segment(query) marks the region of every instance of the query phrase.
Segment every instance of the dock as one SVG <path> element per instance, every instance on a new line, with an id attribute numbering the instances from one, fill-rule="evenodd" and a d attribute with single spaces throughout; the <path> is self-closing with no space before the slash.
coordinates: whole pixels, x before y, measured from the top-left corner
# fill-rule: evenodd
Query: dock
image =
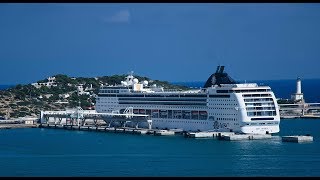
<path id="1" fill-rule="evenodd" d="M 34 118 L 27 118 L 22 117 L 14 119 L 0 120 L 0 129 L 7 129 L 24 128 L 37 128 L 38 126 L 38 124 L 36 123 L 38 119 L 33 117 Z"/>
<path id="2" fill-rule="evenodd" d="M 154 135 L 158 136 L 157 135 L 159 136 L 162 135 L 162 136 L 167 135 L 175 135 L 175 132 L 174 131 L 166 130 L 156 130 L 158 131 L 154 131 Z"/>
<path id="3" fill-rule="evenodd" d="M 187 138 L 208 138 L 229 141 L 254 140 L 271 139 L 272 134 L 240 134 L 233 132 L 222 132 L 213 130 L 198 132 L 187 132 L 182 129 L 152 129 L 152 121 L 149 115 L 134 114 L 132 107 L 125 109 L 124 113 L 121 114 L 117 112 L 107 113 L 99 113 L 89 110 L 82 110 L 79 106 L 76 110 L 54 111 L 41 111 L 40 124 L 34 124 L 34 121 L 24 120 L 24 124 L 17 120 L 9 121 L 4 121 L 0 125 L 0 129 L 23 128 L 34 128 L 38 127 L 40 128 L 61 129 L 75 131 L 90 131 L 110 133 L 120 133 L 142 135 L 169 136 L 180 135 Z M 283 142 L 313 142 L 313 136 L 285 136 L 281 138 Z M 142 128 L 138 126 L 141 122 L 145 123 L 144 127 Z M 16 123 L 14 124 L 7 124 L 9 123 Z"/>
<path id="4" fill-rule="evenodd" d="M 86 125 L 82 126 L 72 125 L 48 124 L 0 124 L 0 129 L 29 128 L 40 128 L 57 129 L 75 131 L 87 131 L 107 133 L 117 133 L 137 135 L 142 135 L 165 136 L 173 136 L 177 135 L 182 137 L 199 139 L 203 138 L 220 140 L 225 141 L 233 141 L 252 140 L 256 140 L 271 139 L 273 135 L 269 134 L 237 134 L 233 132 L 218 132 L 214 131 L 194 132 L 187 132 L 179 130 L 168 129 L 149 129 L 143 128 L 121 127 L 113 127 L 93 125 Z M 313 142 L 313 136 L 307 135 L 294 135 L 292 136 L 282 136 L 282 142 L 294 142 L 298 143 L 307 142 Z"/>
<path id="5" fill-rule="evenodd" d="M 320 103 L 306 103 L 302 91 L 301 85 L 301 81 L 300 77 L 298 77 L 296 83 L 296 93 L 291 94 L 291 100 L 287 99 L 283 100 L 285 101 L 281 103 L 278 102 L 279 110 L 281 119 L 305 118 L 307 118 L 320 119 Z"/>
<path id="6" fill-rule="evenodd" d="M 186 133 L 185 137 L 190 138 L 221 138 L 223 136 L 228 135 L 232 135 L 236 133 L 232 132 L 214 132 L 205 131 L 201 132 L 190 132 Z"/>
<path id="7" fill-rule="evenodd" d="M 117 127 L 99 126 L 87 126 L 67 125 L 48 124 L 41 124 L 37 127 L 41 128 L 56 129 L 74 130 L 83 131 L 88 131 L 105 132 L 118 133 L 137 134 L 154 134 L 155 130 L 149 129 L 139 128 L 121 127 Z"/>
<path id="8" fill-rule="evenodd" d="M 169 129 L 169 131 L 172 131 L 176 134 L 183 134 L 185 131 L 182 129 Z"/>
<path id="9" fill-rule="evenodd" d="M 39 126 L 36 124 L 0 124 L 0 129 L 8 129 L 23 128 L 36 128 Z"/>
<path id="10" fill-rule="evenodd" d="M 320 103 L 297 103 L 295 104 L 279 104 L 279 108 L 280 116 L 281 119 L 287 119 L 302 118 L 306 118 L 319 119 L 320 117 Z"/>
<path id="11" fill-rule="evenodd" d="M 221 140 L 231 141 L 248 140 L 266 139 L 271 139 L 272 136 L 269 134 L 233 134 L 229 135 L 226 135 L 222 136 Z"/>
<path id="12" fill-rule="evenodd" d="M 271 134 L 236 134 L 233 132 L 190 132 L 186 134 L 186 137 L 191 138 L 213 138 L 221 140 L 231 141 L 238 140 L 250 140 L 267 139 L 271 139 Z"/>
<path id="13" fill-rule="evenodd" d="M 312 142 L 313 140 L 313 136 L 305 135 L 307 136 L 301 136 L 297 135 L 295 136 L 283 136 L 282 139 L 283 142 L 294 142 L 298 143 L 303 142 Z"/>

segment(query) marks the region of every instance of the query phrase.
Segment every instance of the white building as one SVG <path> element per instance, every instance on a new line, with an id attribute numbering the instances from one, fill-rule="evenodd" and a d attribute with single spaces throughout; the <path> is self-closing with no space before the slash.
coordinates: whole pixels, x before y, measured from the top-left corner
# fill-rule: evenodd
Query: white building
<path id="1" fill-rule="evenodd" d="M 83 88 L 83 84 L 79 84 L 77 87 L 77 94 L 80 95 L 87 94 L 85 95 L 90 95 L 90 92 L 85 92 Z"/>
<path id="2" fill-rule="evenodd" d="M 39 118 L 33 117 L 24 117 L 20 119 L 24 120 L 25 124 L 27 124 L 31 125 L 36 124 L 36 123 L 38 119 Z"/>
<path id="3" fill-rule="evenodd" d="M 304 99 L 303 94 L 301 90 L 301 81 L 300 77 L 298 77 L 296 83 L 296 93 L 295 93 L 291 95 L 291 99 L 295 101 L 296 102 L 304 102 Z"/>
<path id="4" fill-rule="evenodd" d="M 59 94 L 59 97 L 66 99 L 66 98 L 70 97 L 70 94 L 66 93 L 64 94 Z"/>
<path id="5" fill-rule="evenodd" d="M 47 82 L 43 83 L 34 83 L 30 84 L 37 88 L 41 88 L 43 86 L 49 87 L 49 88 L 53 86 L 57 86 L 56 81 L 55 82 L 56 78 L 54 77 L 48 77 L 47 80 Z"/>
<path id="6" fill-rule="evenodd" d="M 93 89 L 92 83 L 91 85 L 90 83 L 90 87 L 86 87 L 85 90 L 86 91 L 94 90 Z"/>
<path id="7" fill-rule="evenodd" d="M 45 96 L 43 97 L 49 98 L 54 95 L 52 94 L 45 94 L 41 97 Z"/>
<path id="8" fill-rule="evenodd" d="M 25 124 L 32 124 L 33 125 L 34 124 L 34 120 L 25 120 Z"/>

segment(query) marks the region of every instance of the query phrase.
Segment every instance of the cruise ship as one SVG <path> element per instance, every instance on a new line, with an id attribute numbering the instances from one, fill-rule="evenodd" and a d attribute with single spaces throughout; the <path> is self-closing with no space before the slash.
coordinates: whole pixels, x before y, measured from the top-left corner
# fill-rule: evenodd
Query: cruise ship
<path id="1" fill-rule="evenodd" d="M 128 107 L 133 108 L 133 113 L 149 115 L 152 120 L 152 128 L 157 129 L 181 129 L 185 131 L 207 131 L 230 132 L 250 134 L 270 134 L 279 132 L 280 119 L 277 101 L 274 94 L 269 86 L 259 86 L 255 83 L 238 83 L 229 76 L 224 70 L 224 66 L 218 66 L 215 73 L 210 76 L 202 88 L 183 91 L 175 90 L 167 90 L 162 87 L 158 87 L 156 84 L 150 85 L 148 81 L 139 82 L 131 73 L 126 77 L 125 81 L 121 81 L 121 85 L 105 86 L 101 87 L 96 98 L 96 111 L 99 113 L 123 112 Z M 141 122 L 140 126 L 147 126 L 147 123 Z"/>

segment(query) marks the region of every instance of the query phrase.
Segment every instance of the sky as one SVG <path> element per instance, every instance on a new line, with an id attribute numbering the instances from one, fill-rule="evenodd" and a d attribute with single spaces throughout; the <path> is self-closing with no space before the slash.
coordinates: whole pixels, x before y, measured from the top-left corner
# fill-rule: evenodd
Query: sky
<path id="1" fill-rule="evenodd" d="M 211 74 L 215 72 L 218 65 L 225 65 L 225 70 L 234 80 L 261 80 L 294 79 L 299 76 L 303 79 L 320 79 L 320 4 L 268 3 L 221 3 L 167 3 L 128 3 L 95 3 L 91 4 L 61 3 L 42 3 L 10 4 L 0 3 L 0 84 L 25 84 L 35 82 L 57 74 L 64 74 L 74 77 L 87 77 L 108 76 L 118 74 L 126 74 L 132 70 L 137 75 L 165 81 L 174 82 L 206 81 Z"/>

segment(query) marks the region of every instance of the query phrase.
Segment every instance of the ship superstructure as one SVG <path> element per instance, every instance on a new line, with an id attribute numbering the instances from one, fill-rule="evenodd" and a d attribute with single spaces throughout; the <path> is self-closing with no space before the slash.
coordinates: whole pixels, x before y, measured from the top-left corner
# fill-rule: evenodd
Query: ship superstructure
<path id="1" fill-rule="evenodd" d="M 131 74 L 126 77 L 126 80 L 121 82 L 121 85 L 107 86 L 101 87 L 98 95 L 96 99 L 96 110 L 101 113 L 117 111 L 121 113 L 128 107 L 132 107 L 135 114 L 145 114 L 150 116 L 153 122 L 151 128 L 160 129 L 182 129 L 185 131 L 230 131 L 242 133 L 266 134 L 279 132 L 280 119 L 278 105 L 274 94 L 269 86 L 259 86 L 255 83 L 238 83 L 224 72 L 224 66 L 218 66 L 216 72 L 211 75 L 206 82 L 203 88 L 196 90 L 180 91 L 166 90 L 162 87 L 158 87 L 155 85 L 149 86 L 148 81 L 140 82 Z M 141 126 L 148 126 L 141 122 Z"/>

